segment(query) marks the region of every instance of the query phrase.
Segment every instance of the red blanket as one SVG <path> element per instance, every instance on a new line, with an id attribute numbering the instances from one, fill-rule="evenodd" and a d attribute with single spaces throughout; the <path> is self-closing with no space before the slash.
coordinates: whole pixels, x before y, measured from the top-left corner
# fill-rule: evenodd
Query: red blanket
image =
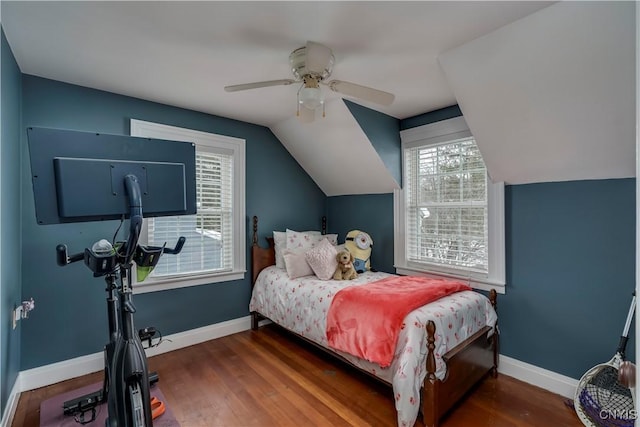
<path id="1" fill-rule="evenodd" d="M 404 320 L 407 314 L 423 305 L 455 292 L 472 289 L 467 285 L 453 280 L 428 278 L 415 276 L 393 276 L 368 284 L 349 287 L 341 290 L 336 294 L 329 308 L 327 323 L 327 335 L 329 347 L 349 353 L 358 357 L 378 364 L 382 367 L 389 367 L 393 358 L 397 339 Z"/>

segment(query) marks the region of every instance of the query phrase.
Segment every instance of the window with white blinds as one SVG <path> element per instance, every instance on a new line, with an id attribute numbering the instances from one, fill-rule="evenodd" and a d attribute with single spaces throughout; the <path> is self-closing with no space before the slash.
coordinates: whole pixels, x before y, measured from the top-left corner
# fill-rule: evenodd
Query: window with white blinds
<path id="1" fill-rule="evenodd" d="M 214 152 L 207 146 L 196 146 L 196 177 L 197 215 L 151 218 L 147 219 L 148 232 L 147 243 L 153 246 L 161 246 L 166 242 L 176 242 L 180 236 L 186 237 L 186 242 L 181 253 L 175 256 L 163 256 L 149 277 L 157 278 L 205 272 L 225 272 L 233 269 L 233 166 L 233 155 Z"/>
<path id="2" fill-rule="evenodd" d="M 504 293 L 505 277 L 504 220 L 504 183 L 493 183 L 488 177 L 486 166 L 473 136 L 470 132 L 462 116 L 407 130 L 401 132 L 403 159 L 403 189 L 394 193 L 394 253 L 397 273 L 442 276 L 464 279 L 477 288 L 496 289 Z"/>
<path id="3" fill-rule="evenodd" d="M 407 149 L 404 154 L 406 173 L 407 257 L 408 261 L 428 263 L 484 273 L 488 274 L 488 258 L 487 253 L 488 235 L 486 177 L 486 170 L 482 158 L 473 138 L 470 137 L 428 146 L 420 146 Z"/>
<path id="4" fill-rule="evenodd" d="M 166 217 L 145 218 L 141 238 L 142 243 L 154 246 L 173 245 L 183 235 L 186 239 L 182 252 L 177 255 L 164 254 L 149 277 L 135 286 L 137 292 L 146 292 L 243 278 L 245 270 L 244 179 L 245 169 L 244 140 L 197 131 L 135 120 L 131 121 L 131 135 L 136 136 L 194 142 L 196 155 L 196 183 L 197 213 L 193 215 Z"/>

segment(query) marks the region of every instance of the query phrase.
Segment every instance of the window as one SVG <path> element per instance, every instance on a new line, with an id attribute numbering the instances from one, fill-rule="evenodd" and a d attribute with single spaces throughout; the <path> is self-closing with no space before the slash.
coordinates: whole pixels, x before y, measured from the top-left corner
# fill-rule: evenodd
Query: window
<path id="1" fill-rule="evenodd" d="M 141 235 L 141 243 L 161 247 L 165 242 L 172 247 L 180 236 L 187 237 L 182 252 L 178 255 L 164 255 L 148 278 L 133 287 L 138 292 L 147 292 L 244 278 L 245 266 L 245 188 L 244 184 L 245 168 L 244 141 L 245 140 L 131 119 L 131 135 L 152 138 L 194 142 L 196 149 L 196 182 L 197 214 L 168 217 L 145 218 Z"/>
<path id="2" fill-rule="evenodd" d="M 398 273 L 447 276 L 467 280 L 475 287 L 485 289 L 495 288 L 503 292 L 505 281 L 504 254 L 504 185 L 500 183 L 491 183 L 483 160 L 474 138 L 462 117 L 451 119 L 407 130 L 401 132 L 403 159 L 403 188 L 394 194 L 395 250 L 395 262 Z"/>

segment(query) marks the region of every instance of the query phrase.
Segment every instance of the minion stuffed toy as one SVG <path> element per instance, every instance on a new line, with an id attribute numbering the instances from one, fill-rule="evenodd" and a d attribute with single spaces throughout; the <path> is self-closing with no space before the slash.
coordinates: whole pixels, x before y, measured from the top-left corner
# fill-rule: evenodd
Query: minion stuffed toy
<path id="1" fill-rule="evenodd" d="M 368 233 L 358 230 L 353 230 L 348 232 L 345 239 L 345 248 L 354 256 L 355 260 L 353 263 L 355 269 L 357 273 L 363 273 L 371 269 L 370 264 L 370 259 L 373 243 L 373 241 Z"/>

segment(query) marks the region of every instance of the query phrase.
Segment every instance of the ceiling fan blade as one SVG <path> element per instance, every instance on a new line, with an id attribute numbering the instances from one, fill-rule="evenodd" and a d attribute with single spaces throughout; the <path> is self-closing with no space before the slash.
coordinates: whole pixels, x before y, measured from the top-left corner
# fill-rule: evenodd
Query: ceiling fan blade
<path id="1" fill-rule="evenodd" d="M 305 66 L 308 73 L 314 73 L 319 75 L 323 75 L 326 69 L 332 69 L 333 55 L 331 49 L 321 44 L 309 41 L 307 41 L 306 48 L 306 53 Z"/>
<path id="2" fill-rule="evenodd" d="M 258 82 L 250 83 L 227 86 L 223 87 L 226 92 L 232 92 L 245 90 L 265 87 L 285 85 L 289 85 L 296 82 L 295 80 L 289 79 L 280 79 L 282 80 L 277 80 Z"/>
<path id="3" fill-rule="evenodd" d="M 389 105 L 394 101 L 395 97 L 393 94 L 379 90 L 364 86 L 348 82 L 336 80 L 333 80 L 327 83 L 327 84 L 332 91 L 340 93 L 383 105 Z"/>
<path id="4" fill-rule="evenodd" d="M 301 107 L 297 113 L 299 121 L 302 123 L 310 123 L 314 121 L 316 112 L 315 110 L 311 110 L 307 108 Z"/>

